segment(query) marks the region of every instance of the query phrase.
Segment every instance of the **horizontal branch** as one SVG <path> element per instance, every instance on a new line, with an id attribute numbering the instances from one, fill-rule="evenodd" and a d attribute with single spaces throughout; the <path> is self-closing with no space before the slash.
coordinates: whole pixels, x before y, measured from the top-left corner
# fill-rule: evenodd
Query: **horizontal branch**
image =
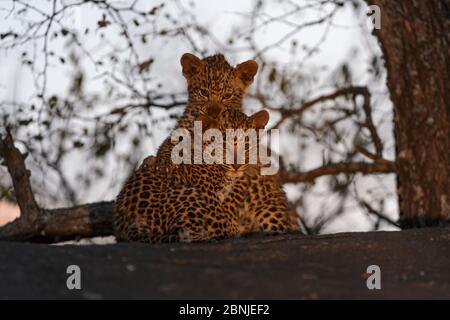
<path id="1" fill-rule="evenodd" d="M 113 222 L 114 208 L 114 202 L 101 202 L 88 204 L 67 208 L 61 208 L 50 210 L 42 210 L 38 220 L 35 223 L 35 228 L 23 223 L 23 220 L 20 218 L 0 228 L 0 240 L 17 241 L 34 241 L 50 243 L 66 240 L 74 240 L 86 237 L 106 236 L 114 234 Z"/>
<path id="2" fill-rule="evenodd" d="M 304 172 L 285 171 L 280 173 L 282 183 L 314 182 L 318 178 L 323 176 L 341 174 L 339 173 L 352 174 L 360 173 L 365 175 L 368 174 L 381 174 L 396 173 L 396 166 L 394 162 L 384 160 L 380 160 L 373 163 L 362 162 L 342 163 L 328 164 L 310 171 Z"/>
<path id="3" fill-rule="evenodd" d="M 168 110 L 177 107 L 181 106 L 185 106 L 187 103 L 187 101 L 175 101 L 167 103 L 159 103 L 151 101 L 145 101 L 147 102 L 132 104 L 134 103 L 126 104 L 125 106 L 117 107 L 105 114 L 102 114 L 95 117 L 95 119 L 99 119 L 112 115 L 122 115 L 126 114 L 129 110 L 136 109 L 141 109 L 156 108 Z"/>
<path id="4" fill-rule="evenodd" d="M 68 240 L 86 237 L 106 236 L 114 234 L 113 222 L 114 218 L 114 208 L 115 204 L 112 200 L 108 202 L 101 202 L 86 204 L 68 208 L 60 208 L 46 211 L 45 223 L 41 231 L 41 237 L 48 239 Z"/>
<path id="5" fill-rule="evenodd" d="M 366 95 L 370 91 L 365 87 L 358 87 L 349 87 L 338 90 L 333 93 L 321 96 L 305 103 L 301 107 L 293 109 L 281 109 L 277 110 L 281 113 L 281 118 L 272 128 L 279 128 L 283 123 L 289 119 L 294 116 L 298 116 L 315 105 L 319 103 L 327 101 L 336 99 L 337 97 L 344 96 L 352 94 L 353 95 Z"/>
<path id="6" fill-rule="evenodd" d="M 74 207 L 49 210 L 42 210 L 38 220 L 34 223 L 39 228 L 32 228 L 28 225 L 24 225 L 20 218 L 0 229 L 0 240 L 3 240 L 53 242 L 78 239 L 85 237 L 107 236 L 114 234 L 113 220 L 114 214 L 114 201 L 86 204 Z M 281 172 L 281 178 L 284 183 L 313 182 L 317 178 L 321 176 L 343 173 L 351 174 L 358 173 L 368 174 L 387 173 L 391 173 L 395 172 L 395 163 L 384 160 L 373 163 L 346 163 L 330 164 L 314 170 L 302 173 L 298 172 Z"/>

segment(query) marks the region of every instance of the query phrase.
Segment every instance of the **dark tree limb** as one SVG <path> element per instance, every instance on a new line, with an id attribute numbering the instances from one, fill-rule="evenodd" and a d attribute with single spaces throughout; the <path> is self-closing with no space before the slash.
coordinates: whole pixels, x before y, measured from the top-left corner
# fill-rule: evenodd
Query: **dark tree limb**
<path id="1" fill-rule="evenodd" d="M 16 197 L 21 213 L 20 223 L 24 228 L 35 229 L 35 223 L 39 218 L 41 210 L 38 205 L 34 197 L 31 187 L 29 178 L 31 173 L 25 168 L 25 157 L 14 145 L 12 136 L 9 130 L 7 128 L 5 137 L 0 140 L 0 153 L 6 164 L 9 173 L 12 179 L 13 186 L 16 191 Z"/>
<path id="2" fill-rule="evenodd" d="M 313 183 L 317 178 L 328 175 L 334 175 L 342 173 L 349 174 L 354 174 L 358 173 L 367 174 L 381 174 L 396 173 L 396 167 L 395 163 L 387 160 L 381 160 L 371 163 L 364 162 L 342 163 L 328 164 L 318 168 L 306 172 L 286 171 L 280 173 L 282 183 L 295 183 L 306 182 Z"/>
<path id="3" fill-rule="evenodd" d="M 75 207 L 53 209 L 51 210 L 41 210 L 39 218 L 31 224 L 25 224 L 21 218 L 15 220 L 0 229 L 0 240 L 15 241 L 33 241 L 50 243 L 65 240 L 74 240 L 87 237 L 108 236 L 114 234 L 113 223 L 114 201 L 102 202 L 80 205 Z"/>
<path id="4" fill-rule="evenodd" d="M 86 204 L 68 208 L 61 208 L 45 211 L 45 222 L 38 238 L 54 241 L 77 239 L 86 237 L 105 236 L 114 235 L 113 221 L 114 205 L 113 201 L 108 202 L 101 202 Z"/>
<path id="5" fill-rule="evenodd" d="M 360 94 L 364 96 L 363 108 L 365 115 L 365 122 L 364 126 L 369 130 L 373 143 L 375 147 L 376 153 L 377 158 L 382 158 L 383 148 L 383 144 L 381 139 L 378 134 L 377 130 L 373 122 L 372 114 L 371 101 L 371 95 L 369 91 L 366 87 L 362 87 Z"/>
<path id="6" fill-rule="evenodd" d="M 360 204 L 366 209 L 368 213 L 373 215 L 395 227 L 401 228 L 400 224 L 399 224 L 395 221 L 389 218 L 389 217 L 373 208 L 370 204 L 365 201 L 360 201 Z"/>
<path id="7" fill-rule="evenodd" d="M 276 110 L 281 113 L 281 117 L 277 123 L 272 128 L 278 128 L 286 121 L 295 116 L 299 116 L 312 107 L 319 103 L 332 100 L 342 96 L 355 95 L 362 95 L 365 97 L 370 97 L 369 90 L 365 87 L 360 87 L 354 86 L 340 89 L 330 94 L 324 95 L 304 103 L 301 107 L 293 109 L 280 109 Z M 370 98 L 369 100 L 368 99 L 370 108 Z"/>
<path id="8" fill-rule="evenodd" d="M 25 156 L 15 147 L 11 132 L 7 130 L 5 137 L 0 140 L 0 155 L 4 160 L 12 180 L 18 204 L 21 212 L 19 218 L 0 229 L 0 240 L 15 240 L 19 241 L 28 240 L 36 240 L 50 242 L 61 240 L 74 239 L 82 237 L 104 236 L 113 234 L 113 220 L 114 202 L 103 202 L 83 205 L 75 207 L 49 210 L 41 209 L 38 205 L 35 199 L 31 188 L 30 179 L 30 174 L 25 165 Z"/>

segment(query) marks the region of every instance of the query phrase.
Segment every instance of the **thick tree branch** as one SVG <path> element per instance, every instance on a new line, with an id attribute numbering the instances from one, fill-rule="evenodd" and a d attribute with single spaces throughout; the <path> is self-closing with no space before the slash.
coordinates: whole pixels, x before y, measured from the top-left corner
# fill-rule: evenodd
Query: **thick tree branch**
<path id="1" fill-rule="evenodd" d="M 20 218 L 8 224 L 0 229 L 0 240 L 17 241 L 34 241 L 50 243 L 65 240 L 72 240 L 87 237 L 106 236 L 114 234 L 113 223 L 114 202 L 101 202 L 88 204 L 67 208 L 61 208 L 50 210 L 41 210 L 39 219 L 35 221 L 33 225 L 28 224 L 24 224 L 22 219 Z"/>
<path id="2" fill-rule="evenodd" d="M 85 237 L 106 236 L 114 234 L 113 222 L 114 210 L 114 201 L 104 202 L 93 203 L 67 208 L 61 208 L 50 210 L 46 210 L 45 215 L 45 220 L 39 238 L 49 241 L 77 239 Z"/>
<path id="3" fill-rule="evenodd" d="M 50 242 L 61 240 L 74 239 L 82 237 L 89 237 L 109 235 L 113 234 L 113 222 L 114 202 L 103 202 L 83 205 L 75 207 L 50 210 L 46 210 L 39 208 L 32 191 L 29 178 L 30 174 L 25 165 L 25 156 L 15 147 L 11 133 L 7 130 L 5 137 L 0 140 L 0 155 L 4 160 L 8 170 L 11 176 L 16 197 L 21 213 L 19 218 L 4 227 L 0 228 L 0 240 L 36 240 Z"/>
<path id="4" fill-rule="evenodd" d="M 30 223 L 37 220 L 41 211 L 34 197 L 29 179 L 30 173 L 25 166 L 25 157 L 14 145 L 12 135 L 8 129 L 4 138 L 0 139 L 0 155 L 4 160 L 12 180 L 13 186 L 16 193 L 16 198 L 21 211 L 21 219 Z"/>
<path id="5" fill-rule="evenodd" d="M 373 163 L 360 162 L 328 164 L 310 171 L 304 172 L 285 171 L 280 173 L 282 182 L 287 183 L 314 182 L 317 178 L 328 175 L 335 175 L 340 173 L 351 174 L 361 173 L 364 174 L 379 174 L 396 173 L 396 166 L 393 162 L 385 160 L 380 160 Z"/>

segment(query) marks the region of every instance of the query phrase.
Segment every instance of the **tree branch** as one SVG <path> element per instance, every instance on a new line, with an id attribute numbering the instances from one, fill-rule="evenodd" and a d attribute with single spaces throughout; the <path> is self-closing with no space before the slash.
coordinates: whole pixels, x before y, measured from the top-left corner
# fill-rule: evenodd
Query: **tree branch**
<path id="1" fill-rule="evenodd" d="M 49 210 L 40 209 L 33 195 L 29 178 L 30 174 L 25 165 L 25 156 L 15 147 L 11 133 L 8 129 L 4 138 L 0 139 L 0 155 L 4 160 L 12 179 L 16 197 L 21 212 L 19 218 L 0 229 L 0 240 L 32 240 L 50 242 L 88 237 L 102 236 L 114 234 L 113 223 L 114 202 L 103 202 L 83 205 L 70 208 L 65 208 Z"/>
<path id="2" fill-rule="evenodd" d="M 383 148 L 383 144 L 379 136 L 375 126 L 373 122 L 371 106 L 371 95 L 368 89 L 364 87 L 364 89 L 362 93 L 363 97 L 364 97 L 363 108 L 365 115 L 366 120 L 364 125 L 369 131 L 373 142 L 375 147 L 376 155 L 378 158 L 382 158 Z"/>
<path id="3" fill-rule="evenodd" d="M 113 222 L 114 218 L 114 208 L 115 204 L 112 200 L 108 202 L 101 202 L 86 204 L 68 208 L 60 208 L 46 211 L 45 223 L 41 231 L 40 238 L 45 240 L 56 241 L 76 239 L 87 237 L 106 236 L 114 234 Z"/>
<path id="4" fill-rule="evenodd" d="M 396 167 L 395 163 L 387 160 L 379 160 L 373 163 L 360 162 L 328 164 L 313 170 L 305 172 L 286 171 L 280 172 L 281 180 L 284 183 L 314 182 L 318 178 L 322 176 L 340 174 L 338 173 L 353 174 L 359 173 L 366 174 L 379 174 L 396 173 Z"/>
<path id="5" fill-rule="evenodd" d="M 0 155 L 4 160 L 12 180 L 13 186 L 16 194 L 15 194 L 21 213 L 21 220 L 32 223 L 38 219 L 41 210 L 38 205 L 34 197 L 29 179 L 30 173 L 25 166 L 25 157 L 14 145 L 12 136 L 9 130 L 7 128 L 5 137 L 0 139 Z"/>
<path id="6" fill-rule="evenodd" d="M 295 109 L 281 109 L 277 110 L 281 113 L 281 118 L 272 128 L 279 128 L 283 123 L 289 119 L 294 116 L 300 116 L 304 112 L 312 107 L 317 104 L 323 102 L 336 99 L 338 97 L 352 94 L 353 95 L 365 95 L 370 91 L 365 87 L 347 87 L 330 94 L 324 95 L 312 100 L 305 103 L 299 108 Z M 370 99 L 369 101 L 369 108 L 370 106 Z"/>
<path id="7" fill-rule="evenodd" d="M 359 201 L 360 205 L 361 205 L 366 209 L 368 213 L 374 215 L 380 219 L 396 227 L 400 228 L 401 226 L 396 222 L 391 219 L 382 213 L 374 209 L 370 204 L 365 201 L 361 201 L 363 200 Z"/>
<path id="8" fill-rule="evenodd" d="M 32 241 L 50 243 L 66 240 L 74 240 L 86 237 L 106 236 L 114 234 L 113 222 L 114 202 L 101 202 L 81 205 L 76 207 L 52 209 L 53 210 L 41 210 L 41 214 L 35 224 L 36 228 L 22 223 L 20 218 L 8 224 L 0 229 L 0 240 L 15 241 Z"/>

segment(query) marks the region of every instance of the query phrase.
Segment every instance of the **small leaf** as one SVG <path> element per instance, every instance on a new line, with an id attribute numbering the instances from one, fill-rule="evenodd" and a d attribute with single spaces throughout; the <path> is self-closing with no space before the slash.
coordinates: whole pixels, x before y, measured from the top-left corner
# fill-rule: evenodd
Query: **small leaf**
<path id="1" fill-rule="evenodd" d="M 102 20 L 97 21 L 97 24 L 99 28 L 104 28 L 111 24 L 111 22 L 107 20 L 106 21 L 106 17 L 104 14 Z"/>
<path id="2" fill-rule="evenodd" d="M 155 59 L 151 58 L 146 61 L 142 62 L 138 67 L 139 67 L 139 73 L 142 74 L 143 72 L 148 70 L 153 62 L 155 61 L 153 60 Z"/>
<path id="3" fill-rule="evenodd" d="M 132 141 L 132 143 L 134 147 L 138 147 L 140 144 L 140 139 L 138 137 L 134 137 Z"/>
<path id="4" fill-rule="evenodd" d="M 25 126 L 29 125 L 32 121 L 31 117 L 30 119 L 23 119 L 18 121 L 18 124 L 21 126 Z"/>
<path id="5" fill-rule="evenodd" d="M 51 108 L 51 109 L 56 107 L 58 103 L 58 97 L 56 96 L 52 96 L 48 101 L 49 108 Z"/>
<path id="6" fill-rule="evenodd" d="M 95 155 L 97 157 L 101 157 L 105 156 L 106 153 L 110 150 L 111 146 L 112 145 L 108 142 L 105 142 L 101 144 L 96 146 Z"/>
<path id="7" fill-rule="evenodd" d="M 288 88 L 288 83 L 287 79 L 283 76 L 283 78 L 281 80 L 280 84 L 280 88 L 281 92 L 286 93 Z"/>
<path id="8" fill-rule="evenodd" d="M 78 148 L 78 149 L 83 147 L 84 145 L 84 143 L 80 141 L 74 141 L 74 145 L 73 143 L 74 148 Z"/>
<path id="9" fill-rule="evenodd" d="M 270 83 L 273 83 L 276 79 L 277 73 L 276 68 L 272 68 L 272 69 L 269 75 L 268 79 Z"/>
<path id="10" fill-rule="evenodd" d="M 164 7 L 164 3 L 161 4 L 152 8 L 148 13 L 150 15 L 154 15 L 158 12 L 157 11 Z"/>

